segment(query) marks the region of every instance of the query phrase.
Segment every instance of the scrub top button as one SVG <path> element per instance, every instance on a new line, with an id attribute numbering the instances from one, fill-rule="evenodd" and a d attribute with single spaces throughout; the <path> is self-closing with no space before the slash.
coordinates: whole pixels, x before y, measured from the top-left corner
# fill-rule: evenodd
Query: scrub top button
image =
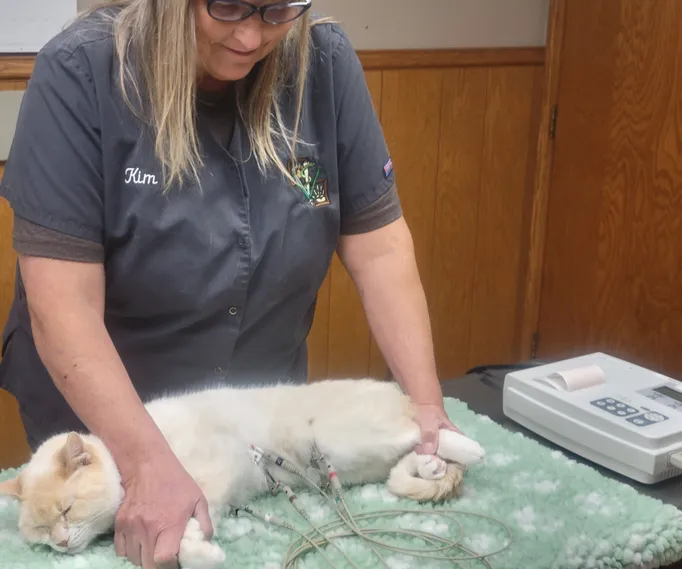
<path id="1" fill-rule="evenodd" d="M 230 315 L 234 316 L 236 315 L 238 311 L 237 307 L 232 306 L 231 308 L 230 306 L 229 313 Z"/>

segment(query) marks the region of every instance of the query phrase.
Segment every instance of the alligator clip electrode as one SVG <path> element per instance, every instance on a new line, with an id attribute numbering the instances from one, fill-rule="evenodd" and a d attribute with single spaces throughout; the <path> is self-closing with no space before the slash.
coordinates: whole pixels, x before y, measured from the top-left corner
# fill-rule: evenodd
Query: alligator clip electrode
<path id="1" fill-rule="evenodd" d="M 319 484 L 322 491 L 327 492 L 330 488 L 330 483 L 327 475 L 327 471 L 323 454 L 319 450 L 314 441 L 313 443 L 310 463 L 313 470 L 315 471 L 319 478 Z"/>
<path id="2" fill-rule="evenodd" d="M 268 490 L 271 495 L 275 496 L 279 494 L 280 489 L 280 482 L 275 479 L 266 467 L 264 470 L 266 477 L 268 481 Z"/>
<path id="3" fill-rule="evenodd" d="M 248 446 L 251 453 L 253 462 L 257 466 L 261 466 L 263 458 L 263 451 L 259 448 L 252 444 Z"/>
<path id="4" fill-rule="evenodd" d="M 274 497 L 280 492 L 280 483 L 272 475 L 264 464 L 264 451 L 251 443 L 249 446 L 253 461 L 256 466 L 260 467 L 265 475 L 268 482 L 268 490 Z"/>

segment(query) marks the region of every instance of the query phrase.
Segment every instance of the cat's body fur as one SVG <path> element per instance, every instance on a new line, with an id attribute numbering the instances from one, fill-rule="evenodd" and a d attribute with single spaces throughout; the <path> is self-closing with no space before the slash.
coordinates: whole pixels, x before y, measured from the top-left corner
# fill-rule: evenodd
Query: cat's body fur
<path id="1" fill-rule="evenodd" d="M 446 465 L 439 458 L 416 455 L 412 450 L 421 440 L 411 401 L 393 384 L 369 380 L 338 380 L 302 385 L 283 385 L 255 388 L 220 388 L 156 399 L 146 407 L 181 462 L 205 493 L 213 519 L 227 507 L 244 505 L 268 488 L 263 468 L 254 463 L 250 449 L 254 445 L 284 457 L 305 471 L 310 466 L 313 446 L 329 458 L 343 484 L 381 483 L 387 481 L 389 490 L 397 495 L 420 500 L 442 500 L 458 495 L 462 474 L 461 466 L 452 462 Z M 108 452 L 96 437 L 62 434 L 41 445 L 18 480 L 0 486 L 0 491 L 16 495 L 22 502 L 20 527 L 25 538 L 30 541 L 45 543 L 60 551 L 82 550 L 96 535 L 112 527 L 116 509 L 122 498 L 120 479 Z M 181 560 L 195 568 L 212 566 L 224 557 L 216 546 L 204 541 L 195 520 L 189 524 L 181 550 Z M 79 522 L 62 519 L 62 529 L 58 531 L 59 520 L 55 521 L 49 534 L 39 536 L 32 526 L 47 525 L 34 501 L 46 499 L 54 500 L 53 512 L 70 507 L 69 515 L 78 508 L 82 513 Z M 300 486 L 302 480 L 283 469 L 268 467 L 275 478 L 293 487 Z M 441 430 L 441 457 L 453 461 L 448 451 L 449 433 Z M 90 493 L 84 498 L 92 484 L 100 488 L 98 500 Z M 87 512 L 87 503 L 98 503 L 94 511 Z M 100 523 L 88 530 L 95 517 Z"/>

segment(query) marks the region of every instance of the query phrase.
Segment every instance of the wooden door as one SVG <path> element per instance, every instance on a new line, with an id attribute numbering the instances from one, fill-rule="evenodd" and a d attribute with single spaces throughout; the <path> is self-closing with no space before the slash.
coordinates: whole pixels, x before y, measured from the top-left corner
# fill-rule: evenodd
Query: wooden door
<path id="1" fill-rule="evenodd" d="M 682 3 L 678 0 L 564 0 L 565 16 L 560 61 L 556 130 L 550 184 L 537 350 L 540 357 L 562 357 L 601 349 L 682 378 L 682 36 Z"/>

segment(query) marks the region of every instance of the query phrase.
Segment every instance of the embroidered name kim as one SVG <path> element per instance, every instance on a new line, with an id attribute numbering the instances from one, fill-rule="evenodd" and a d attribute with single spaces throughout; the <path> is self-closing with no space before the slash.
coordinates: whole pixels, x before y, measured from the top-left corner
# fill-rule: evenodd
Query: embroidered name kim
<path id="1" fill-rule="evenodd" d="M 128 184 L 151 185 L 158 185 L 157 179 L 155 175 L 143 173 L 140 168 L 127 168 L 125 171 L 125 183 Z"/>

